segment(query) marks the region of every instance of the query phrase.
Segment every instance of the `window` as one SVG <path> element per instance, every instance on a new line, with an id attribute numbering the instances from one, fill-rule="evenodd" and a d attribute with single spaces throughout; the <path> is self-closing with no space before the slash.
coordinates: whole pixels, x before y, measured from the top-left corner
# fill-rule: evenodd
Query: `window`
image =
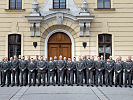
<path id="1" fill-rule="evenodd" d="M 22 9 L 22 0 L 9 0 L 9 9 Z"/>
<path id="2" fill-rule="evenodd" d="M 65 9 L 66 7 L 66 0 L 53 0 L 53 8 L 56 9 Z"/>
<path id="3" fill-rule="evenodd" d="M 15 35 L 9 35 L 8 38 L 8 58 L 13 57 L 15 54 L 18 58 L 19 55 L 21 55 L 21 35 L 17 35 L 13 34 Z"/>
<path id="4" fill-rule="evenodd" d="M 108 59 L 110 55 L 111 57 L 112 53 L 112 35 L 106 34 L 101 34 L 103 35 L 99 35 L 98 38 L 99 52 L 99 56 L 103 55 L 104 57 L 104 59 Z"/>
<path id="5" fill-rule="evenodd" d="M 98 8 L 111 8 L 111 0 L 98 0 L 97 5 L 98 3 Z"/>

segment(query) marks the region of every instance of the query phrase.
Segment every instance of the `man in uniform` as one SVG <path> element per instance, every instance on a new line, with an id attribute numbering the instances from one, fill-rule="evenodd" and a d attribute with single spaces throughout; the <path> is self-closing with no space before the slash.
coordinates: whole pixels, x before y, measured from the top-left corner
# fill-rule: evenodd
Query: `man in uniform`
<path id="1" fill-rule="evenodd" d="M 103 69 L 103 84 L 105 84 L 105 69 Z M 101 55 L 101 59 L 100 59 L 103 64 L 103 68 L 105 64 L 105 62 L 104 57 L 102 56 Z"/>
<path id="2" fill-rule="evenodd" d="M 83 74 L 83 78 L 85 81 L 85 85 L 87 83 L 86 76 L 86 60 L 84 54 L 82 57 L 83 64 L 84 62 Z"/>
<path id="3" fill-rule="evenodd" d="M 83 69 L 85 68 L 84 65 L 85 67 L 84 62 L 85 61 L 81 60 L 81 57 L 79 57 L 79 60 L 76 65 L 77 73 L 77 86 L 81 85 L 82 87 L 83 85 Z"/>
<path id="4" fill-rule="evenodd" d="M 40 86 L 41 82 L 41 76 L 43 80 L 43 86 L 45 86 L 45 78 L 47 66 L 47 62 L 43 60 L 43 57 L 41 56 L 40 60 L 37 65 L 38 73 L 38 86 Z"/>
<path id="5" fill-rule="evenodd" d="M 21 61 L 20 59 L 19 66 L 20 71 L 21 81 L 20 86 L 26 86 L 26 75 L 27 63 L 24 56 L 23 57 Z"/>
<path id="6" fill-rule="evenodd" d="M 56 55 L 54 58 L 55 67 L 55 71 L 56 81 L 56 85 L 58 82 L 58 73 L 57 69 L 58 61 Z"/>
<path id="7" fill-rule="evenodd" d="M 1 86 L 2 84 L 2 69 L 4 61 L 4 58 L 2 58 L 0 69 L 0 71 L 1 77 L 0 75 L 1 81 Z"/>
<path id="8" fill-rule="evenodd" d="M 55 82 L 54 78 L 55 72 L 55 64 L 51 56 L 50 59 L 50 60 L 48 64 L 48 87 L 50 84 L 50 74 L 52 77 L 52 82 L 53 86 L 55 86 Z"/>
<path id="9" fill-rule="evenodd" d="M 87 86 L 89 86 L 89 80 L 90 78 L 90 83 L 92 87 L 93 85 L 93 74 L 94 64 L 92 60 L 91 61 L 90 56 L 87 56 L 86 65 L 86 74 Z"/>
<path id="10" fill-rule="evenodd" d="M 26 75 L 26 86 L 28 83 L 28 76 L 29 72 L 28 68 L 31 61 L 31 57 L 29 56 L 28 55 L 26 62 L 27 62 Z"/>
<path id="11" fill-rule="evenodd" d="M 128 80 L 128 84 L 130 88 L 132 88 L 131 83 L 132 83 L 131 80 L 132 82 L 132 77 L 130 76 L 132 76 L 133 62 L 131 62 L 129 58 L 128 60 L 127 58 L 126 63 L 124 67 L 125 71 L 125 87 L 127 87 L 127 82 Z"/>
<path id="12" fill-rule="evenodd" d="M 7 76 L 7 87 L 9 87 L 9 80 L 10 76 L 9 78 L 9 72 L 10 68 L 9 63 L 7 59 L 8 58 L 5 58 L 3 64 L 2 69 L 1 67 L 2 73 L 2 83 L 1 87 L 5 86 L 6 78 Z"/>
<path id="13" fill-rule="evenodd" d="M 9 84 L 11 84 L 11 71 L 13 59 L 13 57 L 10 57 L 9 66 L 10 66 L 9 75 Z"/>
<path id="14" fill-rule="evenodd" d="M 62 85 L 63 87 L 64 85 L 64 70 L 65 64 L 63 60 L 62 61 L 62 56 L 59 57 L 60 60 L 58 60 L 57 68 L 58 70 L 58 86 Z M 60 83 L 60 77 L 62 81 Z"/>
<path id="15" fill-rule="evenodd" d="M 16 77 L 16 83 L 18 87 L 19 85 L 19 59 L 18 61 L 17 56 L 14 56 L 14 60 L 13 60 L 12 64 L 11 68 L 12 66 L 11 70 L 12 68 L 12 86 L 16 85 L 15 84 L 15 75 Z"/>
<path id="16" fill-rule="evenodd" d="M 110 62 L 110 59 L 107 59 L 107 62 L 105 64 L 105 80 L 106 86 L 107 88 L 109 84 L 112 88 L 112 72 L 114 68 L 112 67 L 114 67 L 113 63 Z"/>
<path id="17" fill-rule="evenodd" d="M 64 65 L 65 63 L 64 70 L 64 80 L 63 78 L 64 82 L 65 85 L 65 81 L 67 85 L 67 67 L 66 69 L 67 63 L 67 59 L 68 58 L 64 57 Z M 65 80 L 66 78 L 66 82 Z"/>
<path id="18" fill-rule="evenodd" d="M 102 80 L 103 72 L 104 68 L 103 63 L 104 62 L 100 61 L 100 57 L 97 57 L 97 60 L 95 65 L 96 75 L 96 86 L 98 86 L 98 80 L 100 76 L 100 85 L 102 88 Z"/>
<path id="19" fill-rule="evenodd" d="M 122 72 L 123 68 L 121 63 L 120 63 L 119 59 L 117 59 L 115 65 L 114 64 L 115 77 L 115 87 L 117 87 L 118 83 L 121 88 L 122 86 Z"/>
<path id="20" fill-rule="evenodd" d="M 124 69 L 123 71 L 125 64 L 125 63 L 123 60 L 122 62 L 122 58 L 121 55 L 118 59 L 120 64 L 122 65 L 121 78 L 121 83 L 123 86 L 123 77 Z"/>
<path id="21" fill-rule="evenodd" d="M 73 86 L 73 69 L 74 63 L 72 62 L 70 57 L 69 57 L 66 65 L 67 73 L 67 81 L 68 87 L 69 85 Z"/>
<path id="22" fill-rule="evenodd" d="M 73 60 L 73 83 L 77 84 L 77 75 L 76 64 L 77 60 L 76 62 L 76 57 L 74 57 Z M 74 77 L 75 75 L 75 79 Z M 75 81 L 75 82 L 74 83 L 74 81 Z"/>
<path id="23" fill-rule="evenodd" d="M 112 56 L 109 57 L 110 62 L 113 66 L 112 75 L 112 83 L 114 86 L 114 68 L 115 60 L 112 59 Z"/>
<path id="24" fill-rule="evenodd" d="M 91 59 L 93 63 L 94 68 L 93 69 L 93 82 L 95 85 L 96 80 L 95 76 L 96 76 L 95 63 L 95 57 L 93 56 L 92 55 Z"/>
<path id="25" fill-rule="evenodd" d="M 36 66 L 37 67 L 39 61 L 39 57 L 40 56 L 36 55 L 36 60 L 35 58 L 34 62 Z M 37 79 L 38 69 L 36 69 L 35 72 L 35 76 Z M 35 82 L 36 84 L 36 79 Z"/>
<path id="26" fill-rule="evenodd" d="M 36 78 L 35 76 L 36 72 L 35 73 L 36 69 L 36 64 L 34 63 L 34 59 L 32 57 L 31 61 L 28 66 L 29 74 L 29 88 L 31 85 L 31 80 L 33 77 L 33 86 L 35 86 L 35 82 Z"/>

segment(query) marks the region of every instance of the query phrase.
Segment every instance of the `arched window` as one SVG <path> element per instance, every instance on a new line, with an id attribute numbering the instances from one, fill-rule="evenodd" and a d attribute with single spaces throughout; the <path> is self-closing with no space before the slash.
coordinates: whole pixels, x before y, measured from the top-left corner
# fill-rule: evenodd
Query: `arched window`
<path id="1" fill-rule="evenodd" d="M 112 35 L 108 34 L 102 34 L 98 36 L 98 40 L 99 50 L 99 56 L 103 55 L 104 57 L 104 59 L 108 59 L 110 55 L 111 57 L 112 53 Z"/>
<path id="2" fill-rule="evenodd" d="M 22 9 L 22 0 L 9 0 L 9 9 Z"/>
<path id="3" fill-rule="evenodd" d="M 98 8 L 111 8 L 111 0 L 98 0 L 97 4 Z"/>
<path id="4" fill-rule="evenodd" d="M 15 54 L 18 58 L 19 55 L 21 55 L 21 35 L 13 34 L 14 35 L 9 35 L 8 38 L 8 56 L 9 58 L 14 56 Z"/>
<path id="5" fill-rule="evenodd" d="M 65 9 L 66 7 L 66 0 L 53 0 L 53 8 L 56 9 Z"/>

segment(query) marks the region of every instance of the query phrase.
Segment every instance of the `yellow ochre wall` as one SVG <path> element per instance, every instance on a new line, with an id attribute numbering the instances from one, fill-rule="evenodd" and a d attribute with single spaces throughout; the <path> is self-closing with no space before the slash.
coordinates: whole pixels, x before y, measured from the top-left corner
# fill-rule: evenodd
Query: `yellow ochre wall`
<path id="1" fill-rule="evenodd" d="M 25 17 L 30 15 L 31 7 L 32 9 L 32 4 L 33 0 L 23 0 L 23 6 L 22 10 L 9 10 L 8 8 L 9 0 L 0 0 L 0 59 L 3 57 L 7 57 L 8 55 L 8 35 L 11 34 L 21 34 L 22 38 L 22 46 L 21 54 L 25 56 L 31 55 L 29 56 L 35 57 L 35 55 L 40 55 L 44 56 L 45 54 L 45 39 L 48 34 L 53 30 L 59 28 L 59 29 L 63 29 L 67 31 L 72 34 L 73 37 L 75 42 L 75 54 L 73 54 L 77 57 L 81 55 L 91 55 L 98 56 L 98 34 L 106 33 L 108 34 L 112 34 L 112 55 L 114 59 L 118 57 L 118 56 L 122 56 L 124 60 L 130 55 L 133 56 L 133 0 L 111 0 L 111 8 L 116 8 L 114 9 L 104 9 L 100 10 L 96 9 L 97 7 L 97 0 L 86 0 L 88 4 L 88 5 L 91 15 L 95 16 L 94 20 L 91 23 L 90 32 L 90 36 L 88 37 L 79 37 L 80 27 L 79 28 L 79 23 L 75 23 L 65 20 L 63 21 L 63 25 L 56 25 L 56 20 L 51 21 L 44 24 L 41 24 L 41 37 L 31 37 L 30 34 L 30 28 L 29 23 Z M 79 7 L 81 6 L 83 0 L 74 0 L 75 4 Z M 39 2 L 39 7 L 43 6 L 46 0 L 37 0 L 38 4 Z M 33 41 L 39 42 L 38 43 L 37 49 L 33 47 Z M 87 48 L 84 49 L 82 45 L 82 41 L 83 42 L 86 41 L 87 43 Z"/>

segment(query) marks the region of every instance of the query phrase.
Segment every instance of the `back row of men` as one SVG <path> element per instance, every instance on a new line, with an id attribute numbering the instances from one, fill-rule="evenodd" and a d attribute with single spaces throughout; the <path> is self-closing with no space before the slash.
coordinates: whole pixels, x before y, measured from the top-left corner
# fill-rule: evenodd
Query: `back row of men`
<path id="1" fill-rule="evenodd" d="M 6 83 L 7 87 L 11 86 L 15 86 L 15 84 L 18 86 L 25 86 L 29 84 L 30 87 L 33 83 L 33 87 L 34 86 L 38 83 L 37 85 L 40 86 L 42 82 L 43 86 L 45 86 L 47 82 L 47 86 L 48 86 L 52 83 L 53 86 L 57 85 L 56 84 L 64 86 L 64 84 L 70 85 L 73 86 L 73 84 L 77 84 L 77 86 L 85 84 L 93 86 L 95 85 L 98 86 L 98 85 L 103 86 L 104 83 L 108 88 L 108 85 L 112 87 L 115 83 L 115 87 L 119 86 L 122 87 L 123 83 L 127 88 L 127 85 L 131 88 L 133 76 L 132 74 L 133 70 L 133 60 L 132 62 L 130 55 L 126 61 L 127 62 L 122 61 L 122 57 L 117 58 L 115 62 L 110 55 L 110 58 L 106 60 L 108 61 L 103 60 L 103 56 L 99 57 L 98 56 L 96 62 L 93 55 L 90 59 L 90 56 L 87 56 L 85 60 L 85 56 L 79 57 L 78 58 L 78 62 L 74 56 L 73 60 L 73 62 L 69 56 L 68 61 L 66 57 L 64 57 L 64 60 L 61 55 L 58 61 L 56 55 L 54 58 L 50 57 L 49 62 L 45 57 L 45 61 L 41 55 L 40 60 L 38 56 L 36 56 L 36 60 L 35 60 L 29 56 L 27 60 L 26 61 L 24 55 L 23 57 L 19 56 L 19 60 L 16 56 L 10 58 L 9 62 L 7 58 L 3 58 L 1 62 L 0 61 L 1 79 L 1 87 L 5 86 Z M 52 82 L 50 82 L 50 78 L 52 78 Z M 38 79 L 38 82 L 35 80 Z"/>

